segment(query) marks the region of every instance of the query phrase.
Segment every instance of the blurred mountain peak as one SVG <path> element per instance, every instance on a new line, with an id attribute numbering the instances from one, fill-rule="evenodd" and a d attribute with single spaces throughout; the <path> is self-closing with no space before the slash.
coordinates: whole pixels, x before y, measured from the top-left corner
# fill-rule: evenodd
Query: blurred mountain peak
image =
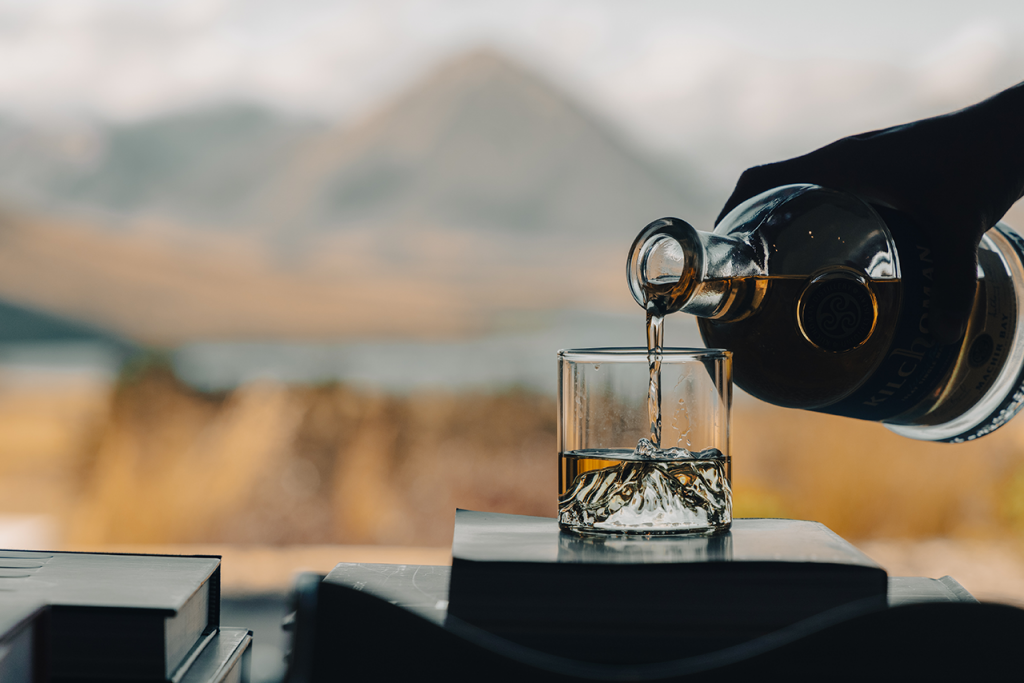
<path id="1" fill-rule="evenodd" d="M 551 84 L 500 53 L 482 48 L 453 59 L 357 127 L 343 128 L 312 142 L 281 175 L 264 198 L 269 202 L 262 214 L 279 216 L 275 223 L 329 229 L 388 227 L 398 229 L 439 227 L 477 232 L 546 233 L 577 233 L 593 239 L 615 238 L 658 215 L 687 213 L 697 199 L 686 196 L 666 175 L 622 144 L 606 127 Z"/>
<path id="2" fill-rule="evenodd" d="M 697 202 L 558 88 L 497 52 L 471 52 L 447 63 L 359 125 L 330 128 L 243 106 L 187 112 L 97 131 L 98 149 L 89 164 L 44 166 L 36 176 L 45 213 L 91 212 L 88 220 L 24 216 L 1 254 L 0 295 L 107 325 L 137 338 L 171 340 L 234 336 L 458 334 L 482 330 L 504 310 L 631 307 L 621 279 L 621 260 L 639 228 L 662 215 L 692 216 Z M 19 175 L 0 171 L 0 194 L 10 188 L 3 181 Z"/>
<path id="3" fill-rule="evenodd" d="M 137 122 L 108 124 L 94 122 L 84 130 L 34 129 L 23 124 L 0 122 L 0 200 L 49 213 L 89 215 L 95 222 L 121 226 L 138 218 L 161 217 L 183 225 L 237 227 L 249 226 L 244 211 L 275 169 L 283 166 L 303 140 L 322 131 L 322 124 L 291 118 L 255 104 L 226 102 L 199 109 L 180 111 Z"/>
<path id="4" fill-rule="evenodd" d="M 87 214 L 93 221 L 128 228 L 138 218 L 157 218 L 199 229 L 247 233 L 290 251 L 318 233 L 367 229 L 421 230 L 439 228 L 488 233 L 585 234 L 591 239 L 616 238 L 659 215 L 690 215 L 699 197 L 685 195 L 669 176 L 622 144 L 608 127 L 543 78 L 495 49 L 478 48 L 451 59 L 361 124 L 330 128 L 243 103 L 179 112 L 132 124 L 110 124 L 92 132 L 89 153 L 73 161 L 24 144 L 22 131 L 11 131 L 4 149 L 4 129 L 0 130 L 0 177 L 0 196 L 52 213 Z"/>
<path id="5" fill-rule="evenodd" d="M 458 76 L 469 77 L 474 75 L 509 74 L 514 73 L 525 77 L 527 74 L 517 61 L 494 47 L 483 45 L 468 50 L 454 57 L 441 65 L 432 75 L 433 79 Z"/>

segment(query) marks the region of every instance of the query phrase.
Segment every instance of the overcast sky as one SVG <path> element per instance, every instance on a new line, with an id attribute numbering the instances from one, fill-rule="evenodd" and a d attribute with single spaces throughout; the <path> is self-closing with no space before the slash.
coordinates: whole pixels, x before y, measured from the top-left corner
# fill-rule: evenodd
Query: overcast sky
<path id="1" fill-rule="evenodd" d="M 1024 5 L 1021 0 L 959 2 L 875 0 L 842 3 L 807 0 L 688 2 L 681 0 L 359 0 L 0 0 L 0 112 L 37 120 L 78 116 L 128 121 L 221 101 L 248 100 L 301 114 L 345 122 L 359 120 L 446 59 L 477 46 L 496 47 L 546 77 L 650 147 L 684 150 L 720 149 L 724 138 L 757 155 L 790 153 L 812 143 L 784 141 L 791 129 L 818 143 L 838 135 L 961 106 L 1024 78 Z M 780 141 L 775 148 L 757 148 L 762 140 Z"/>
<path id="2" fill-rule="evenodd" d="M 482 43 L 500 46 L 586 91 L 686 86 L 738 50 L 776 59 L 826 58 L 887 63 L 907 68 L 922 67 L 956 50 L 1010 52 L 1024 34 L 1024 2 L 859 1 L 844 3 L 788 0 L 769 2 L 602 1 L 370 0 L 351 2 L 327 0 L 1 0 L 0 9 L 0 106 L 9 110 L 76 108 L 111 117 L 136 117 L 212 99 L 244 97 L 338 117 L 364 108 L 448 55 Z"/>

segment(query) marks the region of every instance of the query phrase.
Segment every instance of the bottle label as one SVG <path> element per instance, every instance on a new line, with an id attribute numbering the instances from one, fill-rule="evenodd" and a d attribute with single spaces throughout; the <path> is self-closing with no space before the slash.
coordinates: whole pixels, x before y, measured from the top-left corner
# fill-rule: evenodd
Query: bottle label
<path id="1" fill-rule="evenodd" d="M 874 421 L 882 421 L 905 413 L 933 394 L 937 396 L 959 353 L 960 344 L 940 344 L 931 334 L 929 320 L 933 281 L 936 276 L 929 237 L 906 216 L 885 207 L 875 207 L 887 225 L 897 246 L 901 269 L 902 297 L 899 321 L 886 356 L 877 368 L 860 387 L 839 402 L 817 409 L 821 412 Z"/>
<path id="2" fill-rule="evenodd" d="M 994 414 L 1002 412 L 1002 408 L 996 409 L 986 399 L 997 384 L 1011 358 L 1018 321 L 1016 286 L 1003 258 L 1018 258 L 1020 253 L 1014 235 L 1000 230 L 1002 237 L 1010 242 L 1007 246 L 1016 253 L 1003 253 L 983 241 L 978 253 L 979 266 L 984 276 L 979 281 L 974 310 L 967 328 L 966 340 L 951 374 L 942 386 L 942 392 L 937 401 L 929 401 L 916 409 L 889 421 L 897 424 L 928 426 L 943 425 L 953 421 L 984 402 Z M 953 441 L 973 438 L 978 435 L 977 430 L 989 430 L 990 420 L 986 419 L 974 426 L 960 425 L 966 432 L 946 438 Z M 1019 368 L 1010 368 L 1011 372 L 1020 373 Z"/>

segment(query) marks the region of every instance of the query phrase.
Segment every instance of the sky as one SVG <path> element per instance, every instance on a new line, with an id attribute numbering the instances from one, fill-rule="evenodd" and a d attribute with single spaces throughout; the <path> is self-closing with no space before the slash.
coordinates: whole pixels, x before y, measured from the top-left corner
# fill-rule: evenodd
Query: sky
<path id="1" fill-rule="evenodd" d="M 769 60 L 851 60 L 922 69 L 959 51 L 978 61 L 1011 51 L 1024 34 L 1024 2 L 910 2 L 867 0 L 840 4 L 792 0 L 729 2 L 566 0 L 560 2 L 477 0 L 249 0 L 1 0 L 0 9 L 0 108 L 25 112 L 76 110 L 113 118 L 134 118 L 223 98 L 248 98 L 310 114 L 342 118 L 367 109 L 449 56 L 481 44 L 497 45 L 590 97 L 606 102 L 637 97 L 637 92 L 691 87 L 737 53 L 754 54 Z"/>
<path id="2" fill-rule="evenodd" d="M 499 50 L 537 72 L 648 149 L 703 158 L 730 145 L 744 151 L 720 164 L 723 178 L 744 164 L 805 150 L 846 134 L 961 107 L 1024 78 L 1024 2 L 1017 0 L 959 2 L 878 0 L 839 3 L 802 0 L 693 2 L 685 0 L 356 0 L 0 0 L 0 114 L 36 121 L 79 119 L 130 121 L 226 101 L 250 101 L 298 115 L 351 124 L 369 116 L 445 60 L 482 45 Z"/>

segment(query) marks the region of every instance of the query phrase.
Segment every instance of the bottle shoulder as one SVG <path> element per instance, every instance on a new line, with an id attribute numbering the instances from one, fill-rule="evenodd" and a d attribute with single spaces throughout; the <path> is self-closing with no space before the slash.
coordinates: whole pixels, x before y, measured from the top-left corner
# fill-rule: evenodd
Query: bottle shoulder
<path id="1" fill-rule="evenodd" d="M 810 276 L 821 271 L 836 268 L 852 269 L 873 280 L 899 279 L 900 269 L 897 247 L 885 221 L 873 207 L 853 195 L 812 185 L 790 185 L 773 189 L 739 205 L 719 223 L 714 233 L 749 245 L 760 268 L 765 276 Z"/>

